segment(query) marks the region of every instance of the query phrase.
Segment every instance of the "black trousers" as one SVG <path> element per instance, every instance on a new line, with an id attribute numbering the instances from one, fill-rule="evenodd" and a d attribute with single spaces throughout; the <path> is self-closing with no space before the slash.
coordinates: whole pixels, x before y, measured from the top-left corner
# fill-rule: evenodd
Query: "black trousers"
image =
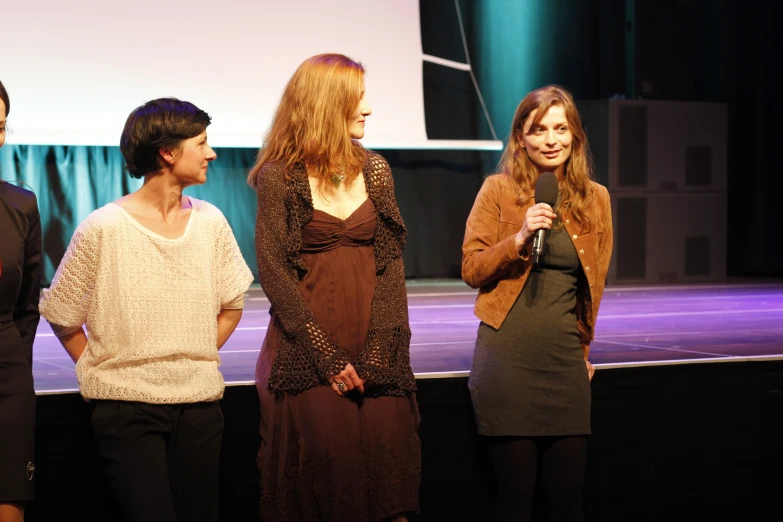
<path id="1" fill-rule="evenodd" d="M 223 416 L 218 402 L 169 405 L 163 405 L 121 401 L 94 401 L 91 424 L 110 489 L 120 505 L 126 522 L 214 522 L 218 520 L 218 500 L 219 462 L 223 428 Z"/>

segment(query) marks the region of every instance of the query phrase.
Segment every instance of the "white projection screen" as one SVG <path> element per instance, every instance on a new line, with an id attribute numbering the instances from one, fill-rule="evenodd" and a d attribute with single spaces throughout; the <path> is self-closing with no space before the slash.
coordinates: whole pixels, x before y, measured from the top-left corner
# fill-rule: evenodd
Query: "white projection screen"
<path id="1" fill-rule="evenodd" d="M 212 115 L 213 122 L 209 129 L 210 144 L 220 147 L 259 147 L 287 80 L 302 61 L 312 55 L 327 52 L 343 53 L 366 66 L 366 92 L 374 113 L 367 121 L 365 145 L 381 148 L 427 147 L 422 90 L 422 55 L 418 0 L 68 0 L 3 1 L 3 49 L 0 53 L 0 76 L 12 99 L 9 143 L 63 145 L 118 145 L 121 129 L 129 112 L 149 99 L 171 96 L 192 102 Z"/>

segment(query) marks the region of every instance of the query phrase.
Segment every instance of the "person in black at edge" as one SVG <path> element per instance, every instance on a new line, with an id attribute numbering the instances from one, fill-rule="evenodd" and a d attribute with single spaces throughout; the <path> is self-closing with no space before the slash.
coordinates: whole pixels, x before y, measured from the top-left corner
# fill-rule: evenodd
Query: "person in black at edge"
<path id="1" fill-rule="evenodd" d="M 32 371 L 32 349 L 39 318 L 38 306 L 41 276 L 42 245 L 40 219 L 36 196 L 31 192 L 0 180 L 0 522 L 21 522 L 24 518 L 25 504 L 33 500 L 35 471 L 34 456 L 35 407 L 36 402 Z M 8 93 L 0 81 L 0 148 L 5 142 L 7 118 L 10 108 Z"/>

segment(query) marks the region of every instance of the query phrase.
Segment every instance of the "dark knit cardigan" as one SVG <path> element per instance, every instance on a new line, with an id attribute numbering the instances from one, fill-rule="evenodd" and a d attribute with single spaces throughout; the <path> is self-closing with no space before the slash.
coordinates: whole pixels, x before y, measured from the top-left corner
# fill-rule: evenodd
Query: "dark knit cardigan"
<path id="1" fill-rule="evenodd" d="M 263 166 L 256 179 L 258 203 L 255 238 L 259 278 L 263 289 L 271 304 L 270 312 L 278 317 L 282 325 L 283 333 L 279 349 L 271 371 L 269 386 L 275 392 L 297 393 L 319 385 L 325 385 L 350 362 L 359 376 L 367 381 L 365 396 L 404 395 L 416 390 L 409 356 L 410 332 L 402 252 L 407 233 L 396 202 L 391 170 L 385 159 L 375 153 L 368 152 L 363 168 L 366 190 L 377 211 L 374 247 L 377 281 L 372 303 L 371 321 L 367 344 L 356 360 L 352 362 L 346 353 L 329 338 L 317 322 L 299 290 L 299 280 L 308 272 L 300 253 L 302 241 L 302 227 L 311 220 L 313 212 L 312 194 L 306 169 L 303 164 L 296 164 L 285 176 L 285 166 L 279 161 L 270 162 Z"/>

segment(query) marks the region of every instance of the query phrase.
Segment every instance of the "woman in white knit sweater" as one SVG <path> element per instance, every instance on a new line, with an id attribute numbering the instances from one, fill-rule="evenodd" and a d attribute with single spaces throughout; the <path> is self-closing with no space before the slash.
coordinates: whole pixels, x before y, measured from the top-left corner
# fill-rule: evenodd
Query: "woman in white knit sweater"
<path id="1" fill-rule="evenodd" d="M 218 402 L 225 390 L 217 353 L 239 323 L 245 293 L 253 279 L 226 220 L 216 206 L 181 194 L 185 187 L 205 183 L 208 164 L 217 156 L 206 141 L 210 115 L 187 102 L 169 98 L 150 101 L 132 112 L 124 127 L 120 147 L 131 176 L 145 179 L 140 189 L 91 213 L 78 227 L 49 289 L 43 292 L 39 307 L 75 364 L 81 394 L 93 404 L 91 423 L 110 487 L 128 521 L 217 521 L 219 455 L 224 421 Z"/>

